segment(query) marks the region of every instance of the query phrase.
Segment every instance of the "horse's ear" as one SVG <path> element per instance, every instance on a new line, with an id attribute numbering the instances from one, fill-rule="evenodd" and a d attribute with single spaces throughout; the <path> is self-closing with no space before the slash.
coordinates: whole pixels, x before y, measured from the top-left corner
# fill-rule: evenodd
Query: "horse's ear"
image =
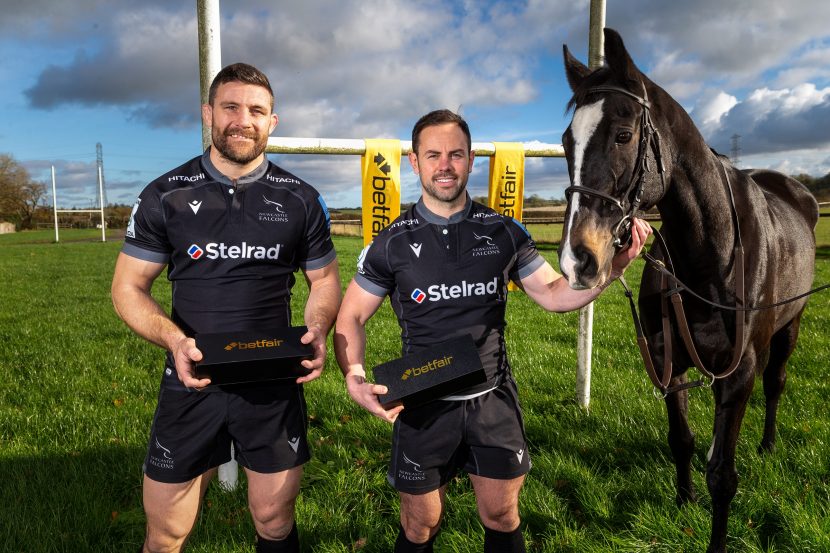
<path id="1" fill-rule="evenodd" d="M 591 71 L 589 68 L 580 62 L 574 57 L 570 53 L 567 45 L 563 45 L 563 53 L 567 79 L 572 90 L 572 91 L 576 91 L 581 82 Z"/>
<path id="2" fill-rule="evenodd" d="M 617 77 L 624 82 L 628 82 L 633 84 L 641 81 L 640 76 L 640 72 L 629 55 L 621 37 L 616 31 L 610 28 L 604 28 L 604 40 L 605 60 L 606 64 Z"/>

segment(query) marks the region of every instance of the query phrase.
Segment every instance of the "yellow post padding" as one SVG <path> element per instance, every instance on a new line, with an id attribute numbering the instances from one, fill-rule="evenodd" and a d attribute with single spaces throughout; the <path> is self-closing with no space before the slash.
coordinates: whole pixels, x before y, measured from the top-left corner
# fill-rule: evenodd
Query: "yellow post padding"
<path id="1" fill-rule="evenodd" d="M 524 147 L 522 143 L 495 142 L 495 153 L 490 159 L 489 187 L 488 202 L 490 207 L 500 213 L 521 221 L 522 215 L 524 188 Z"/>
<path id="2" fill-rule="evenodd" d="M 394 139 L 365 139 L 366 149 L 365 154 L 361 156 L 362 186 L 362 218 L 364 245 L 368 245 L 379 232 L 400 214 L 400 171 L 401 151 L 400 140 Z"/>
<path id="3" fill-rule="evenodd" d="M 524 147 L 522 143 L 494 142 L 495 153 L 490 159 L 488 202 L 489 206 L 499 213 L 514 218 L 521 223 L 522 216 L 524 189 Z M 518 290 L 512 282 L 508 286 L 509 291 Z"/>

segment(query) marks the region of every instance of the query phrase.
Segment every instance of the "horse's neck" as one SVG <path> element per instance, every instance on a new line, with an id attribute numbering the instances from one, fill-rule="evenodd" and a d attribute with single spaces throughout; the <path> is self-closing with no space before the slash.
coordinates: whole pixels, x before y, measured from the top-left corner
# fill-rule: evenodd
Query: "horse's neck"
<path id="1" fill-rule="evenodd" d="M 673 252 L 680 253 L 692 264 L 697 260 L 705 260 L 713 267 L 725 267 L 733 254 L 735 236 L 733 226 L 731 202 L 724 176 L 734 170 L 729 166 L 723 166 L 718 158 L 706 148 L 695 155 L 684 155 L 682 160 L 674 166 L 666 195 L 657 205 L 663 222 L 662 231 Z"/>

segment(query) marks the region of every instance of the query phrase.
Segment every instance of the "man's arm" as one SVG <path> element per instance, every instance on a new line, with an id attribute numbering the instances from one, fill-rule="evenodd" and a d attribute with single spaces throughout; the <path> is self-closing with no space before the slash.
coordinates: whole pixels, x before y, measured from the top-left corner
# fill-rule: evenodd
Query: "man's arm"
<path id="1" fill-rule="evenodd" d="M 338 264 L 336 259 L 324 267 L 304 272 L 309 288 L 309 293 L 304 312 L 304 321 L 309 330 L 301 339 L 302 344 L 311 344 L 314 350 L 314 357 L 310 360 L 303 361 L 302 365 L 312 371 L 309 375 L 298 378 L 296 382 L 301 384 L 315 379 L 321 375 L 326 357 L 326 338 L 336 318 L 341 299 L 341 289 Z"/>
<path id="2" fill-rule="evenodd" d="M 592 301 L 617 278 L 621 276 L 630 263 L 637 257 L 651 232 L 651 227 L 646 222 L 635 218 L 632 227 L 632 240 L 630 246 L 616 255 L 612 262 L 611 278 L 604 284 L 595 288 L 586 290 L 573 290 L 568 284 L 567 280 L 553 269 L 547 262 L 531 274 L 521 280 L 521 287 L 535 302 L 548 311 L 565 312 L 574 310 L 583 307 Z"/>
<path id="3" fill-rule="evenodd" d="M 366 341 L 365 326 L 367 322 L 381 306 L 384 298 L 368 292 L 352 280 L 347 290 L 337 318 L 334 342 L 336 358 L 345 378 L 348 391 L 353 400 L 374 415 L 393 423 L 404 406 L 398 406 L 388 410 L 384 409 L 376 396 L 388 393 L 388 389 L 384 386 L 367 382 L 365 378 L 365 351 Z"/>
<path id="4" fill-rule="evenodd" d="M 112 299 L 115 310 L 128 327 L 145 339 L 173 353 L 179 379 L 187 387 L 199 389 L 208 386 L 210 379 L 198 379 L 194 377 L 195 363 L 202 359 L 202 354 L 197 348 L 193 339 L 187 337 L 184 333 L 169 317 L 151 295 L 152 284 L 164 268 L 164 264 L 149 262 L 120 253 L 116 263 L 111 289 Z"/>

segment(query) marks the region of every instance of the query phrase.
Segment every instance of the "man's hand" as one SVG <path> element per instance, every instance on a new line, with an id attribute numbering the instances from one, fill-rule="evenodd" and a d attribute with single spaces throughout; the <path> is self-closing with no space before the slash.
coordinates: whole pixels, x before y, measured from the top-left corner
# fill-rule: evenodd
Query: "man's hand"
<path id="1" fill-rule="evenodd" d="M 651 225 L 644 220 L 632 218 L 631 241 L 628 248 L 624 249 L 615 255 L 612 261 L 612 270 L 611 275 L 612 279 L 621 276 L 630 263 L 639 256 L 642 249 L 652 231 Z"/>
<path id="2" fill-rule="evenodd" d="M 309 292 L 304 311 L 304 320 L 308 331 L 301 339 L 301 343 L 312 346 L 313 352 L 313 359 L 301 361 L 302 366 L 312 371 L 308 375 L 298 378 L 295 383 L 300 384 L 312 381 L 321 375 L 326 357 L 326 341 L 328 332 L 331 328 L 337 315 L 341 298 L 341 288 L 338 269 L 338 264 L 335 260 L 321 268 L 310 270 L 303 270 L 309 288 Z"/>
<path id="3" fill-rule="evenodd" d="M 388 390 L 386 386 L 376 384 L 366 381 L 365 376 L 361 374 L 349 373 L 345 378 L 348 392 L 354 401 L 372 414 L 390 423 L 394 423 L 398 415 L 404 409 L 403 405 L 399 405 L 387 410 L 379 403 L 378 396 L 386 394 Z"/>
<path id="4" fill-rule="evenodd" d="M 194 339 L 185 337 L 180 340 L 174 347 L 172 352 L 178 377 L 184 386 L 198 390 L 202 389 L 211 383 L 210 379 L 196 379 L 195 372 L 196 363 L 202 360 L 203 356 L 201 352 L 196 346 Z"/>
<path id="5" fill-rule="evenodd" d="M 300 377 L 296 380 L 296 384 L 302 384 L 313 380 L 319 377 L 322 373 L 326 355 L 326 334 L 316 327 L 309 327 L 308 332 L 301 337 L 301 343 L 306 344 L 311 344 L 313 351 L 313 358 L 309 360 L 303 360 L 300 365 L 312 371 L 308 375 Z"/>

